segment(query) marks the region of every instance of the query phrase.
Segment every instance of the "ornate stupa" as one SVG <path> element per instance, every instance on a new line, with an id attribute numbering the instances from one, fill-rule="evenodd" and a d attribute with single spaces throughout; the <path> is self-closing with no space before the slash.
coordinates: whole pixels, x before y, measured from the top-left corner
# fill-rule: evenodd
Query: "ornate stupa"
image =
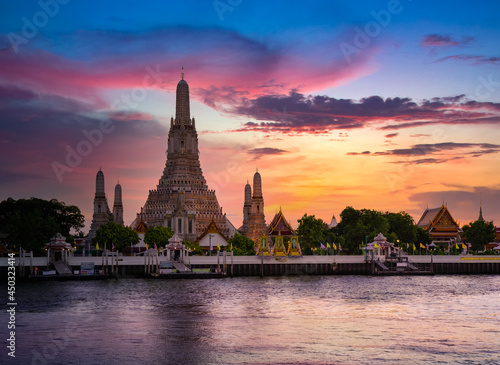
<path id="1" fill-rule="evenodd" d="M 267 226 L 265 221 L 264 208 L 264 202 L 262 190 L 262 183 L 261 176 L 258 171 L 254 174 L 253 185 L 253 194 L 251 200 L 251 210 L 247 236 L 254 241 L 256 241 L 262 236 L 267 236 Z"/>
<path id="2" fill-rule="evenodd" d="M 156 189 L 150 190 L 147 200 L 143 208 L 142 220 L 149 226 L 160 226 L 170 227 L 180 238 L 195 241 L 213 220 L 222 233 L 227 237 L 232 237 L 233 233 L 232 226 L 220 207 L 214 190 L 210 190 L 203 175 L 199 158 L 198 137 L 195 125 L 195 119 L 190 117 L 190 110 L 189 87 L 182 72 L 182 78 L 178 83 L 176 93 L 176 108 L 175 119 L 171 118 L 166 155 L 167 157 L 165 167 Z M 140 218 L 138 213 L 136 220 L 131 224 L 134 228 L 138 225 Z"/>

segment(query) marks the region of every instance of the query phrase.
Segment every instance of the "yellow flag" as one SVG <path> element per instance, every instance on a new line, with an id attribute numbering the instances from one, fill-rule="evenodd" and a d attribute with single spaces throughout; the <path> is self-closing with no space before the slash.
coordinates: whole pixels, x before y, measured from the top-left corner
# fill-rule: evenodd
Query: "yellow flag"
<path id="1" fill-rule="evenodd" d="M 413 250 L 416 250 L 416 247 L 414 243 L 413 246 Z"/>
<path id="2" fill-rule="evenodd" d="M 456 249 L 459 249 L 459 247 L 457 243 L 455 246 Z"/>
<path id="3" fill-rule="evenodd" d="M 221 250 L 219 244 L 220 243 L 217 243 L 217 247 L 219 251 Z"/>
<path id="4" fill-rule="evenodd" d="M 423 249 L 427 248 L 421 243 L 420 244 L 420 248 L 425 248 Z"/>
<path id="5" fill-rule="evenodd" d="M 330 244 L 328 242 L 327 244 L 327 248 L 331 248 Z"/>
<path id="6" fill-rule="evenodd" d="M 333 249 L 336 250 L 337 250 L 337 246 L 333 243 L 332 242 Z"/>
<path id="7" fill-rule="evenodd" d="M 233 251 L 233 245 L 231 242 L 230 251 Z"/>
<path id="8" fill-rule="evenodd" d="M 99 246 L 97 242 L 96 244 L 96 246 L 97 252 L 99 250 Z"/>
<path id="9" fill-rule="evenodd" d="M 462 244 L 462 247 L 463 249 L 467 249 L 467 246 L 464 244 Z"/>

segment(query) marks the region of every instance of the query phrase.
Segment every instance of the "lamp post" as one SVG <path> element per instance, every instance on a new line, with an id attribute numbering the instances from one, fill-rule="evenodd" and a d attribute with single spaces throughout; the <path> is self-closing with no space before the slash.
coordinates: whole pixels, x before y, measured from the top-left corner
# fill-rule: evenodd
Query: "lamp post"
<path id="1" fill-rule="evenodd" d="M 212 234 L 209 234 L 209 256 L 211 256 L 212 250 L 212 246 L 211 241 L 212 237 L 216 236 Z"/>

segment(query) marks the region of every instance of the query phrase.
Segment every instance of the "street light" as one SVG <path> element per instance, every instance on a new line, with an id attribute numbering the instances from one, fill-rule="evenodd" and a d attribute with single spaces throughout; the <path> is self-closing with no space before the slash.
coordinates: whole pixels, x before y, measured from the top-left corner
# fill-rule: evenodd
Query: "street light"
<path id="1" fill-rule="evenodd" d="M 211 256 L 212 248 L 211 240 L 213 236 L 214 237 L 216 236 L 212 234 L 209 234 L 209 256 Z"/>

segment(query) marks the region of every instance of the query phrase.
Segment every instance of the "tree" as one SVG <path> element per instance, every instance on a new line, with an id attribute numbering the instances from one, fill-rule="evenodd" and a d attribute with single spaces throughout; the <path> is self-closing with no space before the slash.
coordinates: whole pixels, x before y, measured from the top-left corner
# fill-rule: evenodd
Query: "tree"
<path id="1" fill-rule="evenodd" d="M 84 226 L 84 217 L 81 213 L 79 208 L 71 205 L 67 206 L 64 202 L 60 202 L 55 199 L 49 201 L 33 197 L 29 199 L 22 199 L 16 200 L 9 198 L 0 203 L 0 225 L 2 233 L 9 235 L 3 241 L 11 248 L 18 250 L 22 247 L 24 250 L 33 251 L 39 254 L 43 249 L 45 244 L 54 236 L 59 233 L 66 237 L 70 236 L 71 229 L 78 233 Z"/>
<path id="2" fill-rule="evenodd" d="M 99 244 L 100 249 L 105 249 L 111 250 L 113 245 L 117 251 L 121 251 L 125 248 L 138 243 L 139 241 L 139 237 L 137 233 L 132 228 L 123 226 L 111 221 L 107 223 L 102 225 L 101 225 L 97 231 L 95 236 L 92 240 L 92 244 L 95 245 Z"/>
<path id="3" fill-rule="evenodd" d="M 467 241 L 471 243 L 472 250 L 477 251 L 484 250 L 485 245 L 495 240 L 496 236 L 495 232 L 495 228 L 492 222 L 479 221 L 475 221 L 469 225 L 464 226 L 462 229 L 464 231 L 464 235 Z"/>
<path id="4" fill-rule="evenodd" d="M 199 243 L 200 242 L 191 242 L 187 240 L 183 240 L 182 244 L 189 248 L 190 249 L 192 254 L 195 255 L 203 255 L 203 251 Z"/>
<path id="5" fill-rule="evenodd" d="M 174 235 L 174 233 L 171 228 L 166 227 L 162 226 L 155 226 L 149 228 L 146 232 L 144 236 L 144 241 L 149 247 L 153 247 L 155 243 L 159 247 L 163 247 L 169 244 L 168 240 Z"/>
<path id="6" fill-rule="evenodd" d="M 414 229 L 416 240 L 415 244 L 416 243 L 421 243 L 425 245 L 431 244 L 432 242 L 432 238 L 429 233 L 429 232 L 420 227 L 419 227 L 416 225 L 414 225 Z"/>
<path id="7" fill-rule="evenodd" d="M 404 211 L 397 213 L 392 213 L 388 212 L 384 214 L 389 224 L 389 234 L 394 232 L 398 239 L 402 243 L 418 243 L 416 237 L 416 233 L 414 227 L 415 226 L 413 218 L 408 214 Z"/>
<path id="8" fill-rule="evenodd" d="M 341 221 L 337 226 L 335 230 L 338 237 L 342 237 L 344 241 L 343 249 L 351 253 L 360 252 L 359 248 L 360 244 L 366 241 L 371 242 L 375 236 L 381 233 L 387 236 L 390 226 L 388 220 L 381 212 L 365 209 L 357 210 L 349 206 L 344 209 L 340 215 L 341 217 Z"/>
<path id="9" fill-rule="evenodd" d="M 302 251 L 305 254 L 312 254 L 312 248 L 320 248 L 320 243 L 324 243 L 326 237 L 326 233 L 327 227 L 322 219 L 317 219 L 314 215 L 308 216 L 306 213 L 302 218 L 298 220 L 299 225 L 297 231 L 298 236 Z"/>
<path id="10" fill-rule="evenodd" d="M 255 255 L 255 243 L 249 238 L 238 233 L 236 233 L 232 238 L 228 240 L 228 249 L 229 251 L 232 244 L 232 246 L 234 255 Z"/>

